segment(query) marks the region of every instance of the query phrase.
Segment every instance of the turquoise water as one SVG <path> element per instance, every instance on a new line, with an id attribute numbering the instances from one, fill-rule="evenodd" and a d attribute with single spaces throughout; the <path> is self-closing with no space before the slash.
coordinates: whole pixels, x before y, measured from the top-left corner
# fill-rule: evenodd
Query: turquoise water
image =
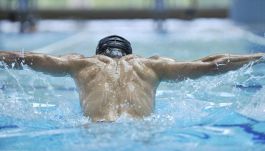
<path id="1" fill-rule="evenodd" d="M 0 69 L 0 150 L 93 150 L 233 150 L 265 150 L 265 69 L 263 64 L 253 66 L 249 64 L 238 70 L 229 72 L 223 75 L 213 76 L 206 76 L 196 80 L 187 80 L 175 83 L 162 82 L 157 91 L 155 112 L 151 116 L 141 120 L 136 120 L 123 117 L 113 123 L 93 123 L 87 118 L 83 116 L 79 103 L 78 94 L 73 80 L 68 77 L 54 77 L 33 71 L 25 67 L 25 70 Z M 70 21 L 64 23 L 73 30 L 65 29 L 60 24 L 59 31 L 55 31 L 54 22 L 40 22 L 40 31 L 33 34 L 19 35 L 12 31 L 1 33 L 0 49 L 11 50 L 31 50 L 53 54 L 63 54 L 77 52 L 88 56 L 93 55 L 98 40 L 103 36 L 115 33 L 127 37 L 132 43 L 135 53 L 146 57 L 156 54 L 174 58 L 178 60 L 191 60 L 215 53 L 249 53 L 260 51 L 264 48 L 260 41 L 255 44 L 255 39 L 249 39 L 249 32 L 242 30 L 227 20 L 202 20 L 186 21 L 170 20 L 165 23 L 168 28 L 167 32 L 157 32 L 153 27 L 153 22 L 147 20 L 123 21 L 104 21 L 84 22 L 76 25 Z M 45 26 L 52 26 L 52 29 Z"/>

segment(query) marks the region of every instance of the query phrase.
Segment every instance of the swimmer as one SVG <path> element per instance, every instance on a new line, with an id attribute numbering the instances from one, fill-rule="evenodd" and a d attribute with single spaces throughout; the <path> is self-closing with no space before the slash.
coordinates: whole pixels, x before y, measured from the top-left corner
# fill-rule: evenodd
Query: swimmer
<path id="1" fill-rule="evenodd" d="M 44 54 L 28 52 L 25 53 L 0 51 L 0 61 L 4 63 L 7 68 L 23 69 L 23 65 L 28 65 L 31 69 L 56 76 L 70 76 L 74 79 L 79 91 L 80 102 L 84 115 L 89 117 L 93 121 L 114 121 L 122 115 L 126 115 L 135 118 L 140 118 L 148 116 L 154 111 L 155 103 L 156 89 L 161 81 L 180 81 L 188 78 L 195 79 L 205 75 L 215 75 L 225 73 L 231 70 L 235 70 L 252 61 L 256 63 L 264 63 L 264 59 L 265 53 L 260 53 L 245 55 L 230 55 L 226 54 L 209 56 L 201 59 L 189 62 L 180 62 L 173 59 L 156 56 L 146 58 L 131 54 L 132 50 L 130 42 L 119 36 L 113 35 L 101 39 L 96 49 L 96 55 L 89 57 L 84 57 L 83 55 L 73 54 L 58 57 Z"/>

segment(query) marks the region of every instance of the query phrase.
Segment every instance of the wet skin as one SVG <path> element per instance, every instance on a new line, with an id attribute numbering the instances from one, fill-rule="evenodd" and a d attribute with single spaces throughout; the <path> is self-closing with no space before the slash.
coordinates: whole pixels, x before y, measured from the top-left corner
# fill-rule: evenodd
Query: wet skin
<path id="1" fill-rule="evenodd" d="M 118 59 L 112 58 L 102 55 L 96 55 L 92 57 L 85 57 L 81 55 L 74 54 L 58 57 L 42 54 L 28 52 L 23 54 L 16 52 L 10 52 L 0 51 L 0 61 L 5 62 L 8 67 L 17 69 L 21 69 L 23 64 L 27 65 L 34 70 L 39 71 L 56 76 L 65 76 L 69 75 L 74 79 L 79 91 L 80 103 L 85 116 L 88 116 L 93 121 L 114 121 L 122 115 L 126 115 L 135 118 L 140 118 L 148 116 L 153 112 L 155 105 L 155 98 L 156 90 L 160 82 L 169 80 L 180 81 L 189 78 L 194 79 L 206 75 L 214 75 L 224 73 L 228 71 L 237 69 L 250 62 L 251 61 L 257 61 L 254 63 L 264 63 L 264 59 L 260 59 L 265 55 L 264 53 L 260 53 L 248 55 L 230 55 L 226 54 L 222 55 L 216 55 L 189 62 L 178 62 L 173 59 L 156 56 L 148 58 L 144 58 L 136 55 L 128 55 Z"/>

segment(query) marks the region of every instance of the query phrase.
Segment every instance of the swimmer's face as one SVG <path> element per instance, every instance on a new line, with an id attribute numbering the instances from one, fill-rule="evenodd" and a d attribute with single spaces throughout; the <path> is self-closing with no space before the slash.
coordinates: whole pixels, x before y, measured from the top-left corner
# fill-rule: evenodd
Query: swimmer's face
<path id="1" fill-rule="evenodd" d="M 112 35 L 104 38 L 100 40 L 98 45 L 97 48 L 96 52 L 97 56 L 99 54 L 107 56 L 113 58 L 120 58 L 126 55 L 131 54 L 132 54 L 132 49 L 129 41 L 122 37 L 116 35 Z"/>

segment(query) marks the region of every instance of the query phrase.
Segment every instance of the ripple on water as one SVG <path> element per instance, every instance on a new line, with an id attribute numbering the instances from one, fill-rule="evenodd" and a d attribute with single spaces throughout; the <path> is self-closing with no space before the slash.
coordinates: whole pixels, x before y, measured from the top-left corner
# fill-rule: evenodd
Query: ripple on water
<path id="1" fill-rule="evenodd" d="M 251 144 L 260 143 L 264 143 L 264 120 L 265 76 L 258 72 L 259 68 L 253 68 L 249 65 L 239 70 L 230 72 L 224 75 L 212 76 L 206 76 L 196 80 L 188 79 L 178 83 L 162 83 L 158 89 L 156 99 L 156 112 L 152 115 L 142 120 L 136 120 L 126 117 L 122 117 L 113 123 L 93 123 L 87 118 L 82 115 L 78 99 L 78 95 L 75 89 L 68 90 L 74 87 L 74 83 L 68 78 L 55 78 L 30 71 L 11 73 L 4 71 L 6 75 L 1 77 L 5 88 L 0 89 L 0 149 L 13 149 L 24 148 L 30 150 L 45 150 L 48 143 L 51 150 L 65 149 L 78 150 L 90 148 L 91 150 L 102 149 L 111 149 L 115 150 L 121 146 L 128 150 L 133 150 L 137 147 L 144 150 L 176 149 L 184 146 L 190 149 L 196 149 L 197 147 L 209 149 L 214 149 L 235 144 L 239 145 L 243 144 L 242 148 L 247 147 L 251 147 Z M 32 144 L 41 144 L 33 149 Z M 259 88 L 253 88 L 253 85 L 259 85 Z M 9 78 L 10 74 L 14 76 Z"/>

